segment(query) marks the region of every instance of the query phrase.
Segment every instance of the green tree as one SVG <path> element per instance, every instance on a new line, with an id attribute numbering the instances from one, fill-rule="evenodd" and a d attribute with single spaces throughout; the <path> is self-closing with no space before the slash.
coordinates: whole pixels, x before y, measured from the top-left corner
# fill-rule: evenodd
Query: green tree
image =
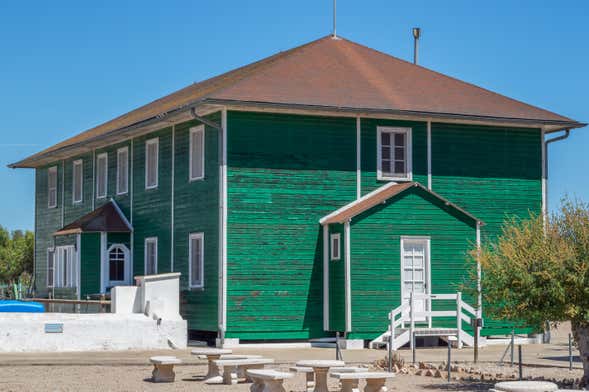
<path id="1" fill-rule="evenodd" d="M 574 338 L 580 353 L 584 371 L 582 386 L 589 382 L 589 205 L 581 202 L 564 199 L 559 212 L 545 220 L 542 216 L 532 215 L 526 220 L 513 219 L 506 223 L 500 236 L 497 241 L 473 252 L 479 259 L 483 270 L 482 283 L 482 292 L 486 313 L 493 317 L 527 324 L 541 330 L 547 321 L 556 326 L 559 322 L 570 321 Z"/>
<path id="2" fill-rule="evenodd" d="M 34 236 L 32 232 L 28 231 L 23 232 L 19 230 L 10 233 L 4 228 L 0 226 L 0 282 L 11 284 L 17 281 L 23 274 L 28 275 L 32 274 L 34 254 Z"/>

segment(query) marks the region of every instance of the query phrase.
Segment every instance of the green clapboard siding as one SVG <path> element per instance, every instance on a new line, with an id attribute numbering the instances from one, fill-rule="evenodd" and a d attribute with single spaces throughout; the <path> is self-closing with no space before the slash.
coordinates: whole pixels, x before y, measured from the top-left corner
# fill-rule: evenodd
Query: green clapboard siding
<path id="1" fill-rule="evenodd" d="M 473 221 L 455 210 L 450 208 L 423 190 L 416 188 L 411 189 L 398 195 L 352 219 L 350 232 L 351 256 L 352 332 L 350 338 L 372 339 L 384 332 L 388 324 L 387 313 L 401 304 L 401 259 L 400 252 L 401 236 L 429 236 L 431 243 L 431 293 L 455 293 L 466 280 L 467 274 L 466 262 L 468 249 L 476 241 L 476 229 Z"/>
<path id="2" fill-rule="evenodd" d="M 329 238 L 329 259 L 328 263 L 329 267 L 329 331 L 345 331 L 345 275 L 344 232 L 342 224 L 333 224 L 329 226 L 329 234 L 340 233 L 340 260 L 331 260 L 331 241 Z"/>
<path id="3" fill-rule="evenodd" d="M 100 293 L 101 284 L 100 247 L 101 242 L 100 237 L 100 233 L 85 233 L 81 235 L 81 263 L 80 276 L 81 284 L 80 291 L 82 299 L 85 299 L 87 295 Z"/>
<path id="4" fill-rule="evenodd" d="M 171 272 L 171 190 L 172 180 L 171 176 L 172 170 L 172 128 L 165 129 L 133 139 L 133 199 L 132 222 L 134 229 L 133 270 L 135 275 L 142 275 L 144 271 L 144 243 L 146 237 L 158 237 L 158 273 Z M 151 189 L 145 189 L 145 141 L 159 137 L 158 182 L 157 188 Z"/>
<path id="5" fill-rule="evenodd" d="M 205 178 L 201 180 L 189 181 L 189 136 L 190 128 L 200 124 L 195 121 L 175 126 L 175 183 L 174 206 L 174 270 L 182 273 L 181 279 L 182 301 L 182 313 L 188 322 L 189 329 L 205 331 L 217 331 L 218 300 L 219 225 L 219 130 L 208 126 L 205 127 Z M 189 265 L 189 246 L 188 241 L 190 233 L 204 233 L 204 289 L 190 289 L 188 279 Z M 208 116 L 209 120 L 220 123 L 220 113 Z"/>
<path id="6" fill-rule="evenodd" d="M 377 180 L 377 127 L 382 126 L 411 128 L 412 132 L 412 164 L 413 180 L 421 183 L 427 187 L 427 124 L 424 122 L 417 122 L 362 118 L 361 121 L 361 179 L 362 195 L 369 193 L 375 189 L 388 183 L 388 181 Z"/>
<path id="7" fill-rule="evenodd" d="M 108 170 L 107 181 L 107 195 L 103 198 L 96 197 L 95 204 L 95 208 L 107 203 L 110 199 L 114 199 L 125 216 L 130 220 L 130 206 L 131 192 L 130 175 L 129 175 L 128 193 L 117 195 L 117 150 L 126 146 L 128 150 L 128 163 L 127 168 L 130 174 L 131 158 L 131 145 L 130 140 L 126 142 L 104 147 L 106 148 L 96 149 L 95 153 L 95 157 L 103 153 L 107 153 Z M 94 190 L 94 195 L 96 196 L 96 190 Z"/>
<path id="8" fill-rule="evenodd" d="M 35 188 L 36 192 L 35 197 L 35 283 L 36 295 L 41 296 L 47 296 L 47 249 L 53 246 L 53 239 L 51 234 L 61 227 L 61 204 L 62 191 L 60 185 L 57 190 L 58 199 L 57 208 L 47 208 L 48 199 L 47 180 L 48 167 L 52 165 L 46 167 L 35 169 Z M 61 164 L 57 164 L 58 170 L 58 179 L 61 178 L 63 169 Z M 58 185 L 62 182 L 58 181 Z"/>
<path id="9" fill-rule="evenodd" d="M 492 241 L 500 234 L 502 225 L 509 216 L 528 217 L 530 212 L 540 213 L 542 200 L 541 171 L 541 132 L 537 129 L 519 129 L 454 125 L 433 123 L 432 128 L 432 184 L 433 190 L 465 209 L 486 223 L 481 230 L 482 241 Z M 500 326 L 509 325 L 502 321 L 491 320 L 487 318 L 485 327 L 497 330 Z"/>
<path id="10" fill-rule="evenodd" d="M 356 175 L 355 119 L 228 112 L 228 256 L 227 297 L 228 337 L 235 336 L 243 339 L 306 338 L 323 335 L 322 278 L 323 261 L 322 230 L 318 222 L 320 218 L 354 199 Z"/>

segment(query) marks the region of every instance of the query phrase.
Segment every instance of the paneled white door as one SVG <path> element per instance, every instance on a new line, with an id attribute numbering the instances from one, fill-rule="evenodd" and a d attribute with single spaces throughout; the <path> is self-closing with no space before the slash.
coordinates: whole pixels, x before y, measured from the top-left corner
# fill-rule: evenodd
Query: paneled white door
<path id="1" fill-rule="evenodd" d="M 408 303 L 411 291 L 415 294 L 429 294 L 429 238 L 419 238 L 403 237 L 401 241 L 401 275 L 402 273 L 401 287 L 402 297 L 404 302 Z M 414 300 L 414 312 L 424 312 L 428 307 L 428 301 L 424 299 Z M 415 321 L 426 321 L 426 317 L 416 317 Z"/>

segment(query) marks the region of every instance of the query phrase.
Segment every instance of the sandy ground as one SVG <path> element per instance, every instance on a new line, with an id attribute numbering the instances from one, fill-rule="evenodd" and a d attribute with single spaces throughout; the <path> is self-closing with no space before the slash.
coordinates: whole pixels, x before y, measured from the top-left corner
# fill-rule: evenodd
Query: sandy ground
<path id="1" fill-rule="evenodd" d="M 151 366 L 23 366 L 5 367 L 1 369 L 0 390 L 5 391 L 156 391 L 174 391 L 241 392 L 248 392 L 250 384 L 241 383 L 233 386 L 219 385 L 206 385 L 200 381 L 202 376 L 205 372 L 205 365 L 199 366 L 178 366 L 176 372 L 176 382 L 172 384 L 155 384 L 149 381 Z M 404 376 L 395 378 L 387 384 L 390 391 L 471 391 L 488 390 L 490 384 L 484 383 L 447 383 L 443 380 L 426 377 Z M 286 391 L 304 392 L 305 385 L 304 376 L 300 375 L 284 383 Z M 337 381 L 330 379 L 330 391 L 338 390 Z"/>
<path id="2" fill-rule="evenodd" d="M 0 391 L 159 391 L 248 392 L 250 384 L 240 384 L 232 386 L 203 384 L 200 380 L 206 372 L 206 362 L 191 355 L 189 350 L 149 352 L 133 352 L 37 353 L 22 353 L 0 354 Z M 557 381 L 581 377 L 581 364 L 575 356 L 572 371 L 568 367 L 567 332 L 553 333 L 552 345 L 523 345 L 523 374 L 526 379 L 541 377 Z M 449 383 L 442 379 L 422 376 L 399 375 L 387 384 L 389 391 L 421 392 L 426 391 L 487 391 L 494 381 L 462 381 Z M 255 347 L 234 349 L 234 353 L 260 354 L 275 360 L 274 368 L 286 370 L 300 359 L 334 359 L 335 349 L 322 348 L 284 349 Z M 473 349 L 452 350 L 452 360 L 464 367 L 476 367 L 491 375 L 501 374 L 509 376 L 517 373 L 517 366 L 510 368 L 508 358 L 505 366 L 499 366 L 498 362 L 505 350 L 505 346 L 491 346 L 481 349 L 480 362 L 476 365 L 472 364 Z M 150 381 L 152 367 L 148 363 L 149 357 L 155 355 L 175 355 L 185 362 L 176 368 L 176 382 L 172 384 L 155 384 Z M 386 355 L 385 350 L 343 350 L 343 357 L 347 365 L 371 366 Z M 439 365 L 447 359 L 447 348 L 418 348 L 417 360 Z M 304 376 L 298 375 L 284 384 L 288 392 L 304 392 Z M 401 356 L 408 364 L 411 360 L 411 350 L 400 350 Z M 330 379 L 330 391 L 338 391 L 337 380 Z"/>

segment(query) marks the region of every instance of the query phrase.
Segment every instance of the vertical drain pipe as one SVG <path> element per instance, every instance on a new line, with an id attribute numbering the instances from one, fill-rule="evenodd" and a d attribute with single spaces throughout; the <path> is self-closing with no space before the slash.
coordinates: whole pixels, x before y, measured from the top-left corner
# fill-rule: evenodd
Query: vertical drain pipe
<path id="1" fill-rule="evenodd" d="M 544 179 L 543 179 L 545 183 L 544 188 L 544 210 L 543 212 L 545 221 L 547 218 L 549 213 L 548 206 L 548 167 L 549 169 L 548 160 L 548 148 L 549 144 L 566 139 L 570 136 L 570 129 L 565 129 L 564 131 L 565 133 L 561 135 L 548 140 L 543 140 L 544 156 L 543 165 L 542 169 L 544 174 Z"/>

